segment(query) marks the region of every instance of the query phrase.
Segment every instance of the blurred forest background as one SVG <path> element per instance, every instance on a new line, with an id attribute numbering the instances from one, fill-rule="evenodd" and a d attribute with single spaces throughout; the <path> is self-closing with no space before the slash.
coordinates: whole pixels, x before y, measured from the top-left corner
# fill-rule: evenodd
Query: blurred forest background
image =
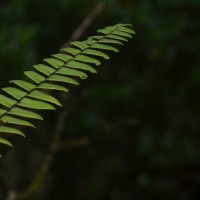
<path id="1" fill-rule="evenodd" d="M 80 87 L 72 87 L 64 102 L 65 107 L 53 112 L 43 112 L 44 122 L 36 122 L 36 129 L 23 130 L 28 134 L 26 139 L 18 137 L 14 140 L 15 147 L 11 149 L 3 149 L 4 157 L 0 162 L 0 199 L 15 200 L 13 199 L 48 200 L 138 200 L 161 199 L 191 200 L 200 199 L 200 105 L 200 0 L 194 0 L 103 0 L 104 8 L 102 12 L 82 35 L 80 40 L 96 34 L 95 30 L 118 23 L 132 23 L 136 34 L 132 40 L 120 49 L 120 53 L 111 55 L 111 60 L 104 62 L 95 76 L 91 75 L 87 80 L 81 81 Z M 40 63 L 42 59 L 56 52 L 70 37 L 73 32 L 100 1 L 91 0 L 11 0 L 0 2 L 0 86 L 4 87 L 8 85 L 9 80 L 23 78 L 23 71 L 31 69 L 32 65 Z M 52 160 L 48 161 L 49 148 L 53 143 L 55 130 L 63 110 L 65 110 L 65 125 L 60 135 L 63 146 L 52 156 Z M 56 93 L 57 97 L 62 100 L 62 94 Z"/>

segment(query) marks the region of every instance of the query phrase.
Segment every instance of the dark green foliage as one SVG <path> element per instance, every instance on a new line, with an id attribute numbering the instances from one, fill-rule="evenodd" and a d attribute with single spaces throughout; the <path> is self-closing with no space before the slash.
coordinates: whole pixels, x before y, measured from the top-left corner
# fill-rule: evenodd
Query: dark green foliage
<path id="1" fill-rule="evenodd" d="M 154 199 L 199 200 L 199 188 L 200 122 L 200 109 L 199 105 L 200 99 L 199 89 L 200 81 L 200 61 L 199 57 L 200 41 L 200 13 L 200 0 L 164 0 L 160 1 L 156 0 L 149 1 L 141 0 L 101 0 L 105 3 L 105 9 L 101 16 L 97 19 L 82 37 L 81 40 L 94 33 L 97 28 L 120 22 L 135 24 L 138 39 L 131 40 L 119 54 L 113 54 L 110 61 L 104 63 L 96 76 L 92 76 L 77 87 L 70 88 L 69 99 L 65 102 L 67 110 L 71 110 L 62 134 L 62 141 L 66 142 L 83 137 L 89 138 L 90 143 L 83 147 L 66 148 L 59 152 L 49 174 L 49 178 L 45 183 L 45 188 L 30 200 L 53 200 L 57 199 L 94 200 L 139 200 Z M 39 63 L 43 57 L 47 57 L 57 51 L 98 1 L 94 0 L 51 0 L 47 1 L 35 0 L 14 0 L 1 2 L 0 11 L 1 28 L 0 35 L 0 83 L 2 88 L 8 86 L 8 81 L 14 79 L 21 79 L 22 71 L 29 70 L 34 63 Z M 51 137 L 56 123 L 60 108 L 56 111 L 42 113 L 45 119 L 43 122 L 36 122 L 36 129 L 28 128 L 24 131 L 27 135 L 26 141 L 18 137 L 14 140 L 15 148 L 6 148 L 6 155 L 1 161 L 1 173 L 0 182 L 1 194 L 6 192 L 10 189 L 24 190 L 40 166 L 48 147 L 51 143 Z"/>

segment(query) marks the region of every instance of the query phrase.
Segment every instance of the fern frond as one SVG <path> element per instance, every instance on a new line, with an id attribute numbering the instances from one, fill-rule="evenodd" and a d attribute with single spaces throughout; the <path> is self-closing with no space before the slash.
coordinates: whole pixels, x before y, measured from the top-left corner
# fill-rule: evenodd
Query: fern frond
<path id="1" fill-rule="evenodd" d="M 9 82 L 13 85 L 3 88 L 2 89 L 4 93 L 0 95 L 0 143 L 13 147 L 12 146 L 11 142 L 6 139 L 6 134 L 17 134 L 25 137 L 25 134 L 17 128 L 12 127 L 12 124 L 35 127 L 29 120 L 34 119 L 43 120 L 43 118 L 38 114 L 36 110 L 55 110 L 55 106 L 61 106 L 61 103 L 56 98 L 51 95 L 45 93 L 40 89 L 56 90 L 68 92 L 68 89 L 61 84 L 70 84 L 79 85 L 76 77 L 83 79 L 88 78 L 87 72 L 97 73 L 95 66 L 99 66 L 101 63 L 99 58 L 110 59 L 106 52 L 109 51 L 118 52 L 118 49 L 114 45 L 121 45 L 129 40 L 135 32 L 126 24 L 118 24 L 116 25 L 107 27 L 98 31 L 101 35 L 89 37 L 88 40 L 71 42 L 71 47 L 61 49 L 59 53 L 53 55 L 49 58 L 43 59 L 44 63 L 33 66 L 33 70 L 24 72 L 27 80 L 13 80 Z"/>

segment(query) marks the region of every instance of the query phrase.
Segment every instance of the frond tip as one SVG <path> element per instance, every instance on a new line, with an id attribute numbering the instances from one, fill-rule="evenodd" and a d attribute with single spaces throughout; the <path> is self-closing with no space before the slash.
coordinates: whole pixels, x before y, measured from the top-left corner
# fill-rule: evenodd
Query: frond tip
<path id="1" fill-rule="evenodd" d="M 25 134 L 17 128 L 13 127 L 13 124 L 18 125 L 36 127 L 28 120 L 33 119 L 44 120 L 38 113 L 37 115 L 37 110 L 55 110 L 55 106 L 61 106 L 61 103 L 56 98 L 49 94 L 44 93 L 42 89 L 49 90 L 56 90 L 68 92 L 68 88 L 64 87 L 63 84 L 70 84 L 79 85 L 76 77 L 83 79 L 88 78 L 87 72 L 97 73 L 95 66 L 99 66 L 102 62 L 98 59 L 109 59 L 107 52 L 111 51 L 118 52 L 116 45 L 121 45 L 129 40 L 135 32 L 131 29 L 129 24 L 118 24 L 116 25 L 107 27 L 96 31 L 101 35 L 89 37 L 86 41 L 79 41 L 71 42 L 71 47 L 61 49 L 59 53 L 53 55 L 49 58 L 44 59 L 42 64 L 34 65 L 32 70 L 24 72 L 27 80 L 14 80 L 10 81 L 11 86 L 2 88 L 3 94 L 0 94 L 0 144 L 4 144 L 12 147 L 11 142 L 6 139 L 7 134 L 16 134 L 25 137 Z"/>

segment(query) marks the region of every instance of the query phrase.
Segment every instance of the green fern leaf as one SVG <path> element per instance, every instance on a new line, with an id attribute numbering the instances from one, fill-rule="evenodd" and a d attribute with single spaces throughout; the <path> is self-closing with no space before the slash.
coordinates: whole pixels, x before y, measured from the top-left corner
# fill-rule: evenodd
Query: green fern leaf
<path id="1" fill-rule="evenodd" d="M 112 30 L 105 29 L 101 29 L 96 32 L 101 33 L 102 33 L 106 35 L 110 33 L 111 31 Z"/>
<path id="2" fill-rule="evenodd" d="M 94 68 L 87 64 L 75 61 L 71 61 L 67 63 L 66 66 L 71 68 L 80 69 L 87 70 L 91 72 L 92 73 L 97 73 L 97 72 Z"/>
<path id="3" fill-rule="evenodd" d="M 36 119 L 41 120 L 43 120 L 43 118 L 38 114 L 34 112 L 20 108 L 16 107 L 14 108 L 13 108 L 7 113 L 11 115 L 18 116 L 28 118 Z"/>
<path id="4" fill-rule="evenodd" d="M 111 58 L 107 55 L 107 54 L 97 50 L 91 49 L 87 49 L 85 50 L 81 53 L 85 54 L 97 56 L 101 57 L 107 60 Z"/>
<path id="5" fill-rule="evenodd" d="M 27 91 L 33 90 L 33 89 L 37 86 L 33 84 L 22 80 L 13 80 L 9 82 L 12 83 L 13 83 L 21 88 L 22 88 Z"/>
<path id="6" fill-rule="evenodd" d="M 17 129 L 5 126 L 0 126 L 0 132 L 4 133 L 8 133 L 20 135 L 24 137 L 25 137 L 25 134 L 19 130 Z"/>
<path id="7" fill-rule="evenodd" d="M 63 86 L 58 85 L 50 83 L 43 83 L 39 86 L 38 87 L 38 88 L 43 89 L 56 90 L 68 92 L 69 90 Z"/>
<path id="8" fill-rule="evenodd" d="M 43 64 L 39 64 L 37 65 L 33 65 L 34 68 L 38 71 L 42 73 L 47 76 L 48 76 L 54 72 L 55 72 L 55 69 L 52 68 Z"/>
<path id="9" fill-rule="evenodd" d="M 96 64 L 98 66 L 102 63 L 98 60 L 94 58 L 87 56 L 81 55 L 77 55 L 75 58 L 76 61 L 80 61 L 83 62 Z"/>
<path id="10" fill-rule="evenodd" d="M 34 100 L 27 98 L 25 98 L 21 100 L 18 105 L 22 107 L 34 109 L 51 110 L 55 110 L 55 107 L 48 103 L 42 101 Z"/>
<path id="11" fill-rule="evenodd" d="M 25 72 L 24 72 L 27 77 L 28 77 L 36 83 L 39 83 L 45 80 L 45 77 L 41 76 L 43 75 L 40 75 L 37 73 L 33 71 L 27 71 Z"/>
<path id="12" fill-rule="evenodd" d="M 64 51 L 62 52 L 66 52 L 74 56 L 82 52 L 81 51 L 81 50 L 74 48 L 64 48 L 60 50 L 62 51 L 60 52 Z"/>
<path id="13" fill-rule="evenodd" d="M 70 43 L 70 44 L 81 49 L 82 50 L 83 50 L 89 47 L 88 45 L 83 42 L 77 41 L 73 42 Z"/>
<path id="14" fill-rule="evenodd" d="M 63 68 L 59 69 L 56 73 L 56 74 L 60 74 L 74 76 L 80 77 L 81 79 L 85 79 L 89 76 L 87 74 L 79 70 L 67 68 Z"/>
<path id="15" fill-rule="evenodd" d="M 92 36 L 88 37 L 88 40 L 94 41 L 95 40 L 101 40 L 105 38 L 105 36 L 103 35 L 99 36 L 101 35 L 97 36 Z"/>
<path id="16" fill-rule="evenodd" d="M 123 43 L 117 40 L 111 39 L 103 39 L 99 42 L 102 43 L 114 44 L 118 44 L 123 45 Z"/>
<path id="17" fill-rule="evenodd" d="M 11 147 L 13 147 L 12 143 L 11 143 L 7 140 L 3 138 L 0 137 L 0 143 L 3 144 L 7 145 Z M 0 155 L 1 158 L 3 156 L 1 155 Z M 1 132 L 1 128 L 0 130 Z"/>
<path id="18" fill-rule="evenodd" d="M 135 31 L 132 30 L 132 29 L 125 27 L 119 27 L 118 30 L 124 32 L 131 34 L 136 34 Z"/>
<path id="19" fill-rule="evenodd" d="M 129 37 L 127 38 L 132 38 L 132 35 L 128 33 L 121 31 L 116 30 L 116 31 L 113 32 L 113 34 L 120 36 Z"/>
<path id="20" fill-rule="evenodd" d="M 4 109 L 2 109 L 0 108 L 0 115 L 2 115 L 8 111 Z"/>
<path id="21" fill-rule="evenodd" d="M 9 94 L 11 96 L 15 98 L 16 99 L 20 99 L 26 95 L 27 93 L 23 91 L 16 88 L 10 87 L 5 87 L 7 88 L 3 88 L 2 90 Z"/>
<path id="22" fill-rule="evenodd" d="M 9 108 L 13 106 L 13 105 L 17 103 L 18 102 L 14 100 L 5 96 L 0 94 L 0 104 L 4 105 L 4 106 Z"/>
<path id="23" fill-rule="evenodd" d="M 120 52 L 119 51 L 117 48 L 107 45 L 103 44 L 99 44 L 97 43 L 93 45 L 92 44 L 91 48 L 100 49 L 108 50 L 116 52 Z"/>
<path id="24" fill-rule="evenodd" d="M 118 40 L 126 42 L 128 42 L 128 39 L 127 39 L 123 37 L 118 35 L 110 34 L 111 35 L 106 35 L 105 38 L 109 38 Z"/>
<path id="25" fill-rule="evenodd" d="M 27 121 L 12 117 L 8 116 L 5 116 L 1 118 L 1 120 L 3 123 L 7 123 L 12 124 L 21 125 L 35 127 L 32 123 L 28 122 Z"/>
<path id="26" fill-rule="evenodd" d="M 43 60 L 52 66 L 57 69 L 64 65 L 64 62 L 61 61 L 57 59 L 53 58 L 47 58 Z"/>
<path id="27" fill-rule="evenodd" d="M 68 55 L 59 53 L 60 54 L 56 54 L 52 55 L 52 56 L 61 60 L 65 62 L 66 62 L 73 58 L 73 57 Z"/>
<path id="28" fill-rule="evenodd" d="M 55 81 L 59 82 L 68 83 L 76 85 L 80 85 L 79 84 L 76 80 L 65 76 L 59 75 L 53 75 L 50 77 L 46 79 L 50 81 Z"/>
<path id="29" fill-rule="evenodd" d="M 50 95 L 43 92 L 42 92 L 35 90 L 36 91 L 32 91 L 28 96 L 33 98 L 46 101 L 50 103 L 52 103 L 59 106 L 63 106 L 61 104 L 57 99 Z"/>
<path id="30" fill-rule="evenodd" d="M 29 120 L 33 119 L 44 120 L 40 115 L 35 112 L 38 110 L 53 110 L 57 109 L 52 105 L 61 106 L 61 104 L 58 99 L 44 92 L 47 90 L 56 90 L 68 92 L 67 88 L 59 84 L 71 84 L 78 85 L 77 77 L 85 80 L 88 76 L 87 72 L 96 73 L 96 70 L 93 65 L 100 65 L 101 63 L 96 57 L 107 59 L 109 59 L 109 57 L 105 51 L 119 52 L 115 45 L 121 45 L 129 40 L 135 32 L 129 28 L 131 25 L 119 24 L 116 25 L 107 27 L 98 31 L 99 35 L 90 37 L 84 41 L 79 41 L 71 42 L 72 47 L 61 49 L 59 53 L 53 55 L 49 58 L 44 59 L 44 64 L 33 65 L 33 70 L 24 72 L 27 79 L 27 81 L 21 80 L 13 80 L 9 82 L 16 87 L 6 87 L 1 90 L 7 95 L 0 94 L 0 119 L 0 133 L 5 134 L 10 133 L 25 136 L 20 130 L 10 127 L 9 124 L 12 124 L 35 127 Z M 4 144 L 9 146 L 13 145 L 6 139 L 0 137 L 0 144 Z"/>

